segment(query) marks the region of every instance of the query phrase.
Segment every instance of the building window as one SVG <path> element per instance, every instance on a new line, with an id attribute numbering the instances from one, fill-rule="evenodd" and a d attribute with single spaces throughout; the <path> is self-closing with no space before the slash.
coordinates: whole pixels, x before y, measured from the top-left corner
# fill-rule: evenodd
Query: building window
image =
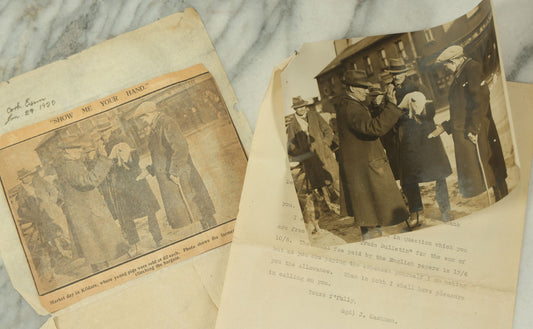
<path id="1" fill-rule="evenodd" d="M 368 56 L 366 56 L 365 59 L 366 66 L 366 70 L 368 75 L 372 75 L 374 71 L 371 58 Z"/>
<path id="2" fill-rule="evenodd" d="M 358 69 L 357 65 L 354 61 L 353 65 L 353 69 L 356 70 Z"/>
<path id="3" fill-rule="evenodd" d="M 381 49 L 380 51 L 380 55 L 382 62 L 382 63 L 384 67 L 388 67 L 389 65 L 388 58 L 387 60 L 387 55 L 385 49 Z"/>
<path id="4" fill-rule="evenodd" d="M 429 43 L 435 41 L 434 37 L 432 33 L 431 29 L 427 29 L 425 30 L 424 31 L 424 35 L 427 43 Z"/>
<path id="5" fill-rule="evenodd" d="M 404 45 L 402 40 L 400 40 L 396 42 L 397 49 L 399 54 L 405 59 L 407 59 L 407 53 L 406 53 Z"/>

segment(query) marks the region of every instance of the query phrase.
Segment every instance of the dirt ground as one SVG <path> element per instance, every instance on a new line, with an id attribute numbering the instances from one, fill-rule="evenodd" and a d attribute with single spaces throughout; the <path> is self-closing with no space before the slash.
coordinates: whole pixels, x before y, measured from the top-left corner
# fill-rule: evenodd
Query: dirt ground
<path id="1" fill-rule="evenodd" d="M 321 212 L 318 222 L 320 229 L 317 233 L 312 234 L 313 229 L 310 225 L 306 224 L 311 244 L 315 246 L 329 246 L 362 241 L 361 230 L 352 217 L 342 217 L 332 212 Z M 498 131 L 502 145 L 508 173 L 507 182 L 510 191 L 514 189 L 519 181 L 519 169 L 515 164 L 510 125 L 506 113 L 505 100 L 502 82 L 497 74 L 489 86 L 491 93 L 491 104 L 492 112 Z M 443 133 L 441 137 L 453 171 L 447 179 L 451 206 L 451 213 L 456 220 L 489 206 L 487 192 L 472 198 L 463 198 L 459 192 L 456 169 L 453 140 L 450 135 Z M 436 225 L 442 224 L 440 212 L 435 197 L 435 182 L 420 184 L 421 193 L 424 206 L 424 224 L 415 229 L 419 230 Z M 391 235 L 408 231 L 405 222 L 397 225 L 382 228 L 383 235 Z M 435 117 L 435 122 L 439 123 L 449 119 L 449 110 L 445 108 L 439 110 Z M 494 194 L 490 188 L 491 199 L 494 203 Z M 453 225 L 453 221 L 447 224 Z"/>

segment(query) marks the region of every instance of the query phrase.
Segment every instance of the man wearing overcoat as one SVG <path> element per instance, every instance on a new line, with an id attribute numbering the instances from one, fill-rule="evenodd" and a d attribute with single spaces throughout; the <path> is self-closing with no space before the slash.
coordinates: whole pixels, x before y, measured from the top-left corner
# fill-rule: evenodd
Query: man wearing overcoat
<path id="1" fill-rule="evenodd" d="M 53 164 L 57 175 L 62 201 L 62 207 L 67 219 L 70 231 L 73 237 L 77 254 L 82 255 L 94 271 L 101 270 L 110 266 L 123 259 L 127 254 L 129 248 L 121 233 L 119 228 L 115 223 L 107 205 L 98 187 L 107 176 L 113 162 L 106 154 L 105 150 L 98 150 L 98 154 L 92 169 L 88 169 L 83 162 L 84 153 L 83 149 L 85 145 L 82 141 L 80 136 L 80 140 L 66 141 L 57 146 L 63 151 Z"/>
<path id="2" fill-rule="evenodd" d="M 53 278 L 53 272 L 51 266 L 53 267 L 53 258 L 52 242 L 55 237 L 55 232 L 59 231 L 60 227 L 56 224 L 47 212 L 42 200 L 39 196 L 39 192 L 35 189 L 34 178 L 38 173 L 24 168 L 16 172 L 21 183 L 19 192 L 16 197 L 18 208 L 17 212 L 20 217 L 19 223 L 31 226 L 34 230 L 24 230 L 27 244 L 30 251 L 34 266 L 37 267 L 39 274 L 49 279 Z"/>
<path id="3" fill-rule="evenodd" d="M 442 126 L 447 133 L 451 134 L 454 142 L 459 188 L 463 197 L 467 198 L 479 195 L 492 186 L 496 202 L 509 193 L 506 182 L 507 172 L 499 138 L 490 108 L 490 91 L 484 78 L 481 64 L 474 60 L 465 56 L 461 46 L 454 45 L 447 48 L 436 58 L 436 64 L 443 64 L 445 69 L 453 74 L 453 81 L 450 87 L 449 92 L 450 120 L 443 122 Z"/>
<path id="4" fill-rule="evenodd" d="M 150 134 L 148 138 L 148 147 L 151 153 L 152 164 L 147 168 L 150 173 L 156 177 L 159 186 L 164 207 L 169 224 L 174 229 L 184 227 L 195 221 L 199 221 L 204 229 L 217 225 L 214 217 L 215 209 L 208 192 L 190 156 L 188 144 L 177 122 L 172 118 L 158 109 L 154 102 L 144 102 L 134 111 L 134 116 L 144 121 L 150 128 Z"/>
<path id="5" fill-rule="evenodd" d="M 292 162 L 301 165 L 305 174 L 304 187 L 299 191 L 305 223 L 311 222 L 314 226 L 313 232 L 318 231 L 318 225 L 315 220 L 317 209 L 320 209 L 321 200 L 330 199 L 331 194 L 338 200 L 337 192 L 339 188 L 338 173 L 338 165 L 331 147 L 333 137 L 333 132 L 330 126 L 314 108 L 310 108 L 312 101 L 306 101 L 299 95 L 293 98 L 292 107 L 296 113 L 287 117 L 288 153 Z"/>
<path id="6" fill-rule="evenodd" d="M 387 103 L 381 113 L 376 117 L 372 117 L 370 111 L 364 103 L 368 94 L 369 83 L 365 71 L 357 70 L 349 70 L 344 73 L 343 81 L 346 87 L 347 95 L 336 106 L 339 138 L 339 163 L 341 186 L 341 215 L 353 216 L 361 228 L 363 239 L 381 236 L 381 226 L 389 226 L 398 224 L 407 219 L 409 215 L 401 194 L 397 186 L 384 149 L 379 138 L 388 132 L 396 123 L 403 113 L 393 104 Z"/>

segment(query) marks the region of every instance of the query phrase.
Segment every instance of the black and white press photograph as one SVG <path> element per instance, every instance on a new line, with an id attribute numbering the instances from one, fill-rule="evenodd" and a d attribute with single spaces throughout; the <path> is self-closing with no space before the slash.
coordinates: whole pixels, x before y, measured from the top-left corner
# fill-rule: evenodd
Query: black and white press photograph
<path id="1" fill-rule="evenodd" d="M 464 16 L 449 23 L 420 31 L 304 44 L 282 75 L 288 160 L 304 222 L 312 246 L 326 246 L 357 242 L 399 233 L 415 231 L 440 224 L 459 225 L 458 219 L 490 206 L 504 198 L 517 185 L 519 178 L 508 111 L 493 19 L 489 2 L 484 2 Z"/>
<path id="2" fill-rule="evenodd" d="M 141 97 L 136 97 L 113 108 L 40 135 L 34 136 L 0 150 L 0 177 L 38 292 L 42 294 L 64 287 L 71 283 L 196 235 L 236 218 L 247 159 L 222 97 L 212 75 L 207 72 L 185 80 L 165 86 Z"/>

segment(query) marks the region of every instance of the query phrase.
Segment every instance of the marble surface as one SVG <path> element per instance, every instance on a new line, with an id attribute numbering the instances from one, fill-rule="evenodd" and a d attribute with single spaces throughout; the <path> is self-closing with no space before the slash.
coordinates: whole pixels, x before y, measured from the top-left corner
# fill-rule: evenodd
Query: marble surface
<path id="1" fill-rule="evenodd" d="M 61 59 L 120 34 L 148 24 L 172 13 L 182 11 L 187 7 L 195 7 L 201 16 L 240 101 L 240 105 L 253 127 L 273 67 L 291 54 L 305 42 L 416 30 L 444 23 L 465 13 L 477 4 L 478 0 L 408 0 L 404 1 L 390 0 L 263 0 L 150 0 L 16 0 L 0 0 L 0 80 L 5 80 L 51 62 Z M 496 21 L 499 29 L 500 44 L 506 75 L 509 80 L 533 83 L 533 26 L 530 21 L 533 11 L 533 0 L 494 0 Z M 12 287 L 3 264 L 0 259 L 0 328 L 38 328 L 47 319 L 36 314 Z M 515 329 L 533 328 L 533 317 L 530 310 L 533 305 L 533 270 L 528 268 L 533 262 L 533 212 L 530 208 L 526 229 L 515 320 Z"/>

